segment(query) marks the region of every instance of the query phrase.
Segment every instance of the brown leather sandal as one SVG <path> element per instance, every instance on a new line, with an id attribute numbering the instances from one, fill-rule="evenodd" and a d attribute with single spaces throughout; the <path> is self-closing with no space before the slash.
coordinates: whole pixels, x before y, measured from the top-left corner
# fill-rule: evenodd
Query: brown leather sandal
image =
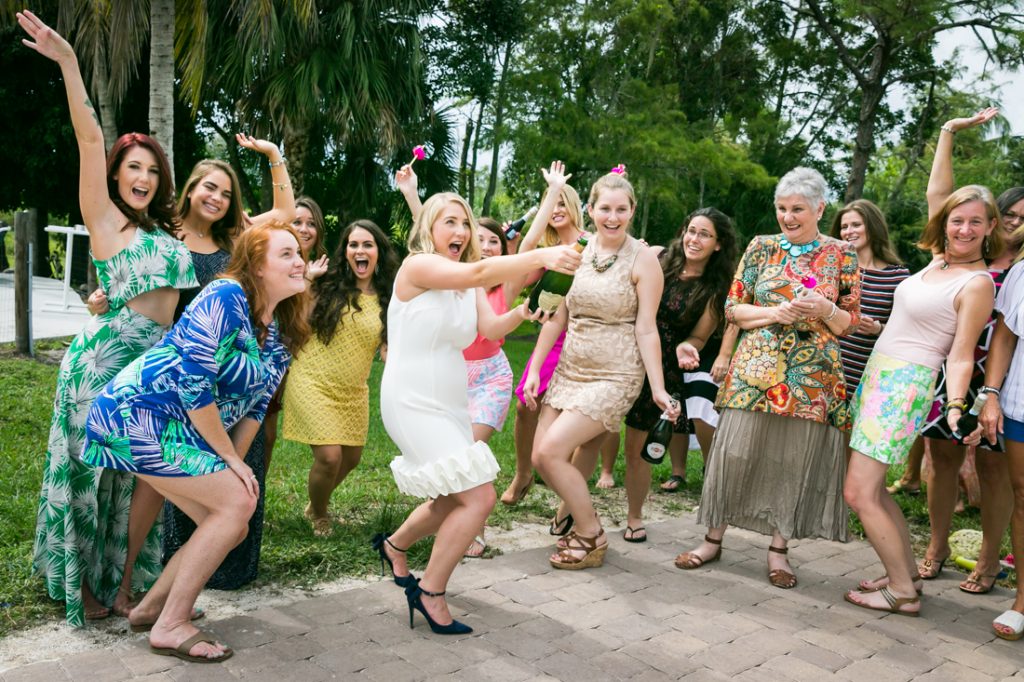
<path id="1" fill-rule="evenodd" d="M 862 593 L 870 593 L 880 591 L 883 587 L 887 587 L 889 583 L 887 574 L 878 578 L 867 580 L 863 580 L 858 583 L 858 591 Z M 912 577 L 912 582 L 915 583 L 915 590 L 919 596 L 923 593 L 923 585 L 918 588 L 917 583 L 922 582 L 923 579 L 919 573 Z M 884 580 L 885 584 L 877 584 Z"/>
<path id="2" fill-rule="evenodd" d="M 718 547 L 716 551 L 711 557 L 704 559 L 694 552 L 685 552 L 678 555 L 674 562 L 676 567 L 683 570 L 690 570 L 698 568 L 706 564 L 720 560 L 722 549 L 722 539 L 716 540 L 705 534 L 704 539 L 705 541 Z"/>
<path id="3" fill-rule="evenodd" d="M 781 589 L 791 589 L 797 586 L 798 583 L 797 578 L 794 574 L 783 569 L 773 569 L 768 572 L 768 577 L 770 584 Z M 784 555 L 788 554 L 788 548 L 778 548 L 770 545 L 768 551 Z"/>
<path id="4" fill-rule="evenodd" d="M 607 542 L 601 545 L 597 544 L 598 539 L 605 535 L 603 529 L 596 536 L 590 537 L 580 535 L 574 531 L 570 531 L 566 538 L 566 547 L 559 549 L 555 556 L 549 559 L 551 566 L 557 569 L 572 570 L 579 570 L 592 567 L 599 567 L 603 564 L 603 560 L 608 547 Z M 585 551 L 584 557 L 580 557 L 573 553 L 575 551 Z"/>
<path id="5" fill-rule="evenodd" d="M 948 555 L 942 559 L 931 559 L 925 558 L 922 562 L 918 564 L 918 573 L 923 580 L 931 580 L 937 578 L 941 573 L 947 560 L 951 557 Z"/>
<path id="6" fill-rule="evenodd" d="M 907 605 L 916 604 L 920 602 L 920 597 L 916 596 L 903 598 L 897 597 L 885 586 L 877 591 L 884 599 L 887 606 L 873 606 L 869 604 L 858 601 L 851 597 L 852 592 L 845 593 L 844 597 L 845 601 L 864 609 L 880 611 L 911 617 L 919 617 L 919 610 L 905 611 L 901 607 Z"/>

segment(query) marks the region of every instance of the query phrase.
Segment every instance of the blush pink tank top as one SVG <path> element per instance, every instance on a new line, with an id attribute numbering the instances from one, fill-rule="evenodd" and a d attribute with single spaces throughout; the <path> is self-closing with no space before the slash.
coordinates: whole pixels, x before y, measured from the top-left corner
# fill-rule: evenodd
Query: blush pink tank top
<path id="1" fill-rule="evenodd" d="M 937 266 L 940 261 L 936 260 L 917 273 L 901 282 L 895 291 L 892 313 L 889 321 L 879 338 L 874 350 L 892 358 L 938 370 L 950 351 L 956 331 L 957 314 L 954 305 L 955 298 L 969 280 L 980 275 L 991 281 L 991 277 L 986 270 L 971 271 L 942 282 L 925 282 L 922 277 Z"/>

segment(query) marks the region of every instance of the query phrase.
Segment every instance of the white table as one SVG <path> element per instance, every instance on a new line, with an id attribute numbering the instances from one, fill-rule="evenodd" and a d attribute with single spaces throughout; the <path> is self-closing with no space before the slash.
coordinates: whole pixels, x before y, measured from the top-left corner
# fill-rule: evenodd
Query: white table
<path id="1" fill-rule="evenodd" d="M 71 282 L 71 271 L 74 237 L 83 236 L 88 238 L 89 234 L 84 225 L 76 225 L 72 227 L 53 225 L 49 225 L 44 228 L 46 232 L 54 234 L 66 234 L 66 252 L 64 272 L 63 301 L 62 307 L 65 312 L 73 307 L 84 307 L 76 293 L 71 301 L 68 296 L 72 293 Z"/>

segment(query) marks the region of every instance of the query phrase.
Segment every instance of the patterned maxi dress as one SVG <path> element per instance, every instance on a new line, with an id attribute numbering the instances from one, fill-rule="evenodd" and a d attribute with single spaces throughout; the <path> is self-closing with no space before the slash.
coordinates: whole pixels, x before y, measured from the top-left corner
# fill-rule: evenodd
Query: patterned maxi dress
<path id="1" fill-rule="evenodd" d="M 45 580 L 50 598 L 66 601 L 67 624 L 77 627 L 84 625 L 82 586 L 84 580 L 100 603 L 112 604 L 122 578 L 127 549 L 128 516 L 135 478 L 121 472 L 98 469 L 81 462 L 87 411 L 102 389 L 122 368 L 160 340 L 168 329 L 126 306 L 136 296 L 163 287 L 185 288 L 197 285 L 188 248 L 162 230 L 146 231 L 138 227 L 133 243 L 107 260 L 94 260 L 100 285 L 108 293 L 109 311 L 91 318 L 64 355 L 59 372 L 38 511 L 33 560 L 33 570 Z M 136 585 L 149 585 L 160 572 L 158 530 L 152 530 L 136 561 L 133 579 Z"/>

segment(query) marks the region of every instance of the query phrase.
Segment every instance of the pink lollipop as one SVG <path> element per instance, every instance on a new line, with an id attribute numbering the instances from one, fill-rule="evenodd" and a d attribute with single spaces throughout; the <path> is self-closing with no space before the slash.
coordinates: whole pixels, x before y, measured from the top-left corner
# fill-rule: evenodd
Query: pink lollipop
<path id="1" fill-rule="evenodd" d="M 612 168 L 610 172 L 613 173 L 623 175 L 626 171 L 626 166 L 620 163 L 616 166 Z"/>
<path id="2" fill-rule="evenodd" d="M 817 284 L 817 280 L 812 276 L 808 275 L 801 279 L 801 284 L 808 290 L 813 290 Z"/>
<path id="3" fill-rule="evenodd" d="M 417 160 L 424 160 L 426 157 L 426 152 L 423 146 L 417 145 L 412 150 L 413 154 L 413 158 L 410 165 Z"/>

